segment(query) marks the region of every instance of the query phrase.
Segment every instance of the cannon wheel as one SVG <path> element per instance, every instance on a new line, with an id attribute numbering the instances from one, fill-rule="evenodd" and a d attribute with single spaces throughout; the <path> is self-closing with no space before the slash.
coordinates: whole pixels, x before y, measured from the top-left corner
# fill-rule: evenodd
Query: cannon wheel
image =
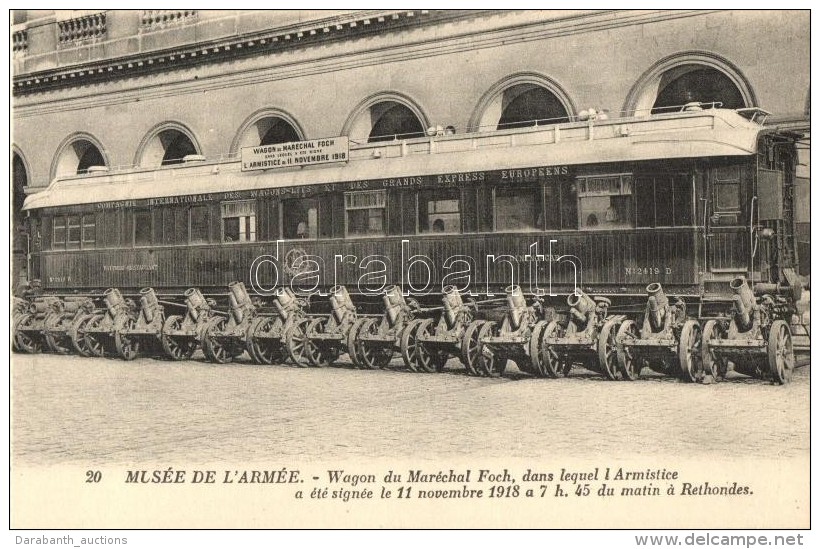
<path id="1" fill-rule="evenodd" d="M 713 380 L 718 381 L 725 379 L 728 369 L 728 363 L 726 359 L 716 354 L 710 347 L 709 342 L 714 339 L 725 339 L 726 335 L 726 329 L 722 322 L 715 320 L 709 320 L 705 325 L 703 331 L 701 345 L 702 361 L 704 374 L 711 376 Z"/>
<path id="2" fill-rule="evenodd" d="M 481 373 L 487 377 L 497 377 L 504 373 L 507 362 L 507 358 L 499 358 L 481 343 L 481 351 L 478 363 Z M 478 335 L 479 343 L 486 337 L 494 335 L 498 335 L 499 327 L 497 323 L 493 321 L 488 321 L 483 324 L 480 329 Z"/>
<path id="3" fill-rule="evenodd" d="M 287 357 L 287 352 L 279 340 L 267 337 L 258 337 L 257 334 L 268 334 L 276 322 L 276 318 L 266 317 L 259 317 L 252 322 L 247 332 L 246 343 L 246 350 L 255 363 L 269 365 L 283 363 Z"/>
<path id="4" fill-rule="evenodd" d="M 189 359 L 193 354 L 197 345 L 196 339 L 190 337 L 167 335 L 168 332 L 180 330 L 183 322 L 183 317 L 178 315 L 173 315 L 166 318 L 163 324 L 161 336 L 161 344 L 166 356 L 173 360 L 182 360 Z"/>
<path id="5" fill-rule="evenodd" d="M 94 315 L 92 314 L 79 314 L 73 321 L 68 331 L 73 347 L 81 356 L 87 357 L 92 356 L 90 350 L 88 349 L 84 335 L 84 330 L 87 325 Z"/>
<path id="6" fill-rule="evenodd" d="M 223 331 L 227 322 L 227 318 L 219 316 L 213 319 L 209 324 L 205 331 L 202 348 L 207 360 L 220 364 L 224 364 L 232 362 L 234 355 L 229 349 L 227 345 L 223 344 L 212 332 Z"/>
<path id="7" fill-rule="evenodd" d="M 285 336 L 287 349 L 289 355 L 291 359 L 297 366 L 304 367 L 308 365 L 308 360 L 305 354 L 306 346 L 309 343 L 306 336 L 305 330 L 307 326 L 312 320 L 309 318 L 304 318 L 294 323 L 288 328 Z"/>
<path id="8" fill-rule="evenodd" d="M 357 342 L 358 335 L 362 327 L 367 319 L 362 318 L 360 319 L 356 319 L 347 334 L 346 342 L 347 352 L 352 364 L 356 367 L 361 367 L 362 365 L 361 358 L 358 353 Z"/>
<path id="9" fill-rule="evenodd" d="M 468 374 L 474 376 L 481 375 L 481 367 L 479 364 L 482 354 L 482 346 L 479 339 L 479 332 L 481 328 L 487 321 L 481 320 L 475 320 L 467 328 L 463 336 L 461 354 L 462 361 L 467 369 Z"/>
<path id="10" fill-rule="evenodd" d="M 430 373 L 441 372 L 449 357 L 449 352 L 437 349 L 431 350 L 422 344 L 418 344 L 416 354 L 416 364 L 419 371 Z M 414 334 L 417 339 L 419 334 L 425 333 L 430 335 L 434 334 L 435 328 L 433 324 L 433 319 L 423 319 L 416 328 Z"/>
<path id="11" fill-rule="evenodd" d="M 31 353 L 39 353 L 42 349 L 42 342 L 38 337 L 34 336 L 27 332 L 23 331 L 23 328 L 30 328 L 34 323 L 35 318 L 34 315 L 29 313 L 23 316 L 17 324 L 15 328 L 15 333 L 14 335 L 15 343 L 18 349 L 24 352 Z"/>
<path id="12" fill-rule="evenodd" d="M 402 358 L 404 363 L 407 368 L 414 372 L 418 372 L 417 361 L 417 355 L 420 346 L 417 339 L 417 330 L 422 321 L 418 319 L 412 321 L 406 325 L 401 334 L 400 347 Z"/>
<path id="13" fill-rule="evenodd" d="M 790 329 L 787 323 L 782 320 L 777 320 L 773 322 L 769 331 L 768 344 L 768 352 L 769 370 L 775 383 L 781 384 L 785 384 L 791 381 L 795 361 L 794 356 Z"/>
<path id="14" fill-rule="evenodd" d="M 85 332 L 83 336 L 85 341 L 85 346 L 90 356 L 99 357 L 103 357 L 105 354 L 105 344 L 102 335 Z M 84 327 L 89 330 L 99 327 L 102 323 L 104 321 L 105 315 L 99 313 L 92 316 Z"/>
<path id="15" fill-rule="evenodd" d="M 702 380 L 704 373 L 702 361 L 701 344 L 701 329 L 696 320 L 687 320 L 682 327 L 678 349 L 680 372 L 683 380 L 690 382 L 697 382 Z"/>
<path id="16" fill-rule="evenodd" d="M 120 328 L 115 330 L 114 335 L 114 343 L 119 356 L 125 360 L 133 360 L 138 355 L 140 346 L 139 339 L 135 336 L 129 336 L 121 334 L 121 330 L 133 329 L 136 325 L 136 320 L 128 316 L 121 324 Z"/>
<path id="17" fill-rule="evenodd" d="M 523 361 L 518 364 L 519 369 L 531 374 L 543 377 L 543 368 L 542 364 L 543 360 L 542 354 L 544 351 L 542 343 L 542 333 L 549 323 L 543 320 L 537 322 L 533 328 L 529 345 L 530 364 L 526 365 Z"/>
<path id="18" fill-rule="evenodd" d="M 642 367 L 642 362 L 634 356 L 634 352 L 632 348 L 625 346 L 623 342 L 627 338 L 636 339 L 639 335 L 639 331 L 636 323 L 632 320 L 625 320 L 620 325 L 615 338 L 616 346 L 616 358 L 624 380 L 634 381 L 639 378 Z"/>
<path id="19" fill-rule="evenodd" d="M 557 321 L 553 319 L 542 332 L 541 353 L 542 358 L 540 362 L 542 370 L 541 371 L 542 377 L 558 378 L 560 373 L 566 375 L 571 367 L 570 362 L 562 360 L 558 354 L 550 345 L 545 342 L 547 338 L 563 336 L 563 330 Z"/>
<path id="20" fill-rule="evenodd" d="M 259 325 L 265 321 L 265 317 L 257 317 L 251 321 L 246 331 L 245 342 L 246 351 L 254 364 L 264 364 L 263 360 L 264 359 L 257 354 L 257 345 L 262 342 L 256 341 L 255 334 Z"/>
<path id="21" fill-rule="evenodd" d="M 381 369 L 387 366 L 392 358 L 393 353 L 393 349 L 363 341 L 357 338 L 354 345 L 356 355 L 362 366 L 365 366 L 370 369 Z M 379 325 L 375 318 L 364 319 L 364 321 L 359 327 L 358 334 L 365 334 L 374 335 L 378 334 L 379 329 Z"/>
<path id="22" fill-rule="evenodd" d="M 609 319 L 603 326 L 599 335 L 598 342 L 598 359 L 600 367 L 608 379 L 613 380 L 618 380 L 623 376 L 618 363 L 618 354 L 617 335 L 622 319 Z"/>
<path id="23" fill-rule="evenodd" d="M 327 322 L 327 319 L 321 318 L 310 319 L 305 329 L 305 355 L 310 365 L 316 367 L 325 367 L 330 365 L 333 361 L 329 353 L 323 351 L 320 347 L 310 340 L 309 334 L 320 331 L 318 329 L 323 323 Z"/>
<path id="24" fill-rule="evenodd" d="M 70 352 L 70 348 L 68 344 L 62 344 L 65 340 L 65 336 L 60 336 L 50 332 L 51 329 L 58 328 L 65 324 L 67 322 L 70 327 L 72 316 L 70 313 L 63 313 L 61 314 L 57 314 L 56 321 L 50 322 L 46 321 L 45 342 L 46 346 L 54 353 L 62 354 L 66 354 Z"/>

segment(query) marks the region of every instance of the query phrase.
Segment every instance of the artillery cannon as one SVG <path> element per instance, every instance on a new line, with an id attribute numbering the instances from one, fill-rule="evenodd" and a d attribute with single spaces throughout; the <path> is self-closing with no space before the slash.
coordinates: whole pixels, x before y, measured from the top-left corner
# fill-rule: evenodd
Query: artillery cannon
<path id="1" fill-rule="evenodd" d="M 347 352 L 354 364 L 358 365 L 355 350 L 355 333 L 352 329 L 358 318 L 355 307 L 345 287 L 340 285 L 332 287 L 330 298 L 331 314 L 305 317 L 294 323 L 286 332 L 286 339 L 289 355 L 297 365 L 327 366 L 334 362 L 343 351 Z"/>
<path id="2" fill-rule="evenodd" d="M 401 348 L 401 343 L 405 340 L 404 335 L 407 330 L 415 330 L 422 321 L 414 318 L 419 309 L 418 305 L 414 300 L 406 301 L 398 286 L 390 286 L 385 291 L 382 297 L 385 308 L 384 313 L 381 318 L 358 318 L 351 329 L 350 336 L 352 343 L 348 342 L 348 348 L 352 346 L 355 356 L 351 357 L 357 364 L 372 369 L 383 368 L 388 365 L 396 350 Z M 416 370 L 416 362 L 412 362 L 411 370 Z M 410 342 L 409 338 L 405 341 Z"/>
<path id="3" fill-rule="evenodd" d="M 138 350 L 136 343 L 127 337 L 122 337 L 119 332 L 133 321 L 137 313 L 135 304 L 130 300 L 125 299 L 117 288 L 108 288 L 103 294 L 104 308 L 95 312 L 81 322 L 81 327 L 77 332 L 83 334 L 84 340 L 82 347 L 89 356 L 103 357 L 107 353 L 117 352 L 120 356 L 127 359 L 135 357 Z"/>
<path id="4" fill-rule="evenodd" d="M 136 357 L 140 349 L 160 342 L 165 318 L 164 309 L 152 287 L 140 289 L 139 310 L 134 314 L 129 315 L 121 326 L 114 332 L 114 340 L 117 351 L 122 359 L 130 360 Z"/>
<path id="5" fill-rule="evenodd" d="M 15 303 L 16 315 L 13 321 L 13 345 L 16 350 L 28 353 L 38 353 L 42 351 L 45 343 L 45 332 L 47 319 L 54 314 L 59 314 L 62 310 L 62 303 L 58 298 L 51 296 L 37 296 L 28 305 L 28 311 L 24 312 L 26 307 L 24 300 Z"/>
<path id="6" fill-rule="evenodd" d="M 94 311 L 93 301 L 89 297 L 71 296 L 59 302 L 59 306 L 56 311 L 49 314 L 46 318 L 44 324 L 44 336 L 46 345 L 53 353 L 66 354 L 73 348 L 81 347 L 77 351 L 86 355 L 84 337 L 80 336 L 79 327 L 88 315 Z"/>
<path id="7" fill-rule="evenodd" d="M 235 281 L 228 285 L 229 291 L 228 295 L 229 311 L 224 313 L 211 309 L 212 316 L 205 329 L 202 336 L 202 348 L 207 360 L 218 363 L 228 363 L 243 353 L 246 348 L 246 336 L 257 315 L 257 311 L 243 282 Z"/>
<path id="8" fill-rule="evenodd" d="M 519 286 L 512 285 L 506 288 L 507 309 L 501 323 L 494 321 L 474 321 L 468 328 L 464 337 L 464 344 L 467 348 L 464 353 L 469 362 L 468 371 L 475 371 L 486 376 L 497 376 L 504 372 L 508 360 L 513 360 L 522 371 L 543 376 L 543 368 L 541 361 L 544 353 L 541 347 L 542 334 L 548 325 L 547 318 L 552 318 L 554 311 L 543 306 L 543 299 L 537 295 L 529 305 Z"/>
<path id="9" fill-rule="evenodd" d="M 274 302 L 275 313 L 271 315 L 258 315 L 249 326 L 246 340 L 248 353 L 255 362 L 261 364 L 272 364 L 285 362 L 288 357 L 287 340 L 286 336 L 291 326 L 305 318 L 305 301 L 298 298 L 290 288 L 284 287 L 278 287 L 274 294 Z"/>
<path id="10" fill-rule="evenodd" d="M 405 365 L 413 371 L 435 372 L 441 371 L 451 355 L 458 355 L 469 371 L 470 367 L 462 352 L 465 333 L 474 319 L 475 305 L 464 303 L 460 294 L 455 286 L 446 286 L 443 291 L 442 300 L 443 306 L 438 319 L 428 318 L 414 320 L 401 335 L 401 352 Z M 472 358 L 475 365 L 481 352 L 473 348 Z M 474 329 L 476 346 L 478 331 Z M 472 375 L 478 375 L 479 371 L 471 370 Z"/>
<path id="11" fill-rule="evenodd" d="M 756 291 L 763 294 L 757 299 L 744 276 L 731 280 L 730 287 L 733 293 L 732 308 L 727 319 L 711 319 L 704 325 L 701 350 L 703 373 L 717 379 L 722 378 L 728 370 L 728 362 L 732 361 L 735 371 L 762 379 L 769 378 L 776 383 L 783 384 L 790 382 L 795 363 L 791 331 L 787 320 L 793 311 L 785 297 L 773 295 L 779 289 L 774 285 L 757 285 Z"/>
<path id="12" fill-rule="evenodd" d="M 624 379 L 633 380 L 638 378 L 643 367 L 648 367 L 660 373 L 673 376 L 679 374 L 684 380 L 693 382 L 702 379 L 702 372 L 700 351 L 701 331 L 697 321 L 687 318 L 685 303 L 680 299 L 674 304 L 670 303 L 659 283 L 651 283 L 646 288 L 648 297 L 643 319 L 640 325 L 631 319 L 623 321 L 616 336 L 616 353 L 619 367 Z"/>
<path id="13" fill-rule="evenodd" d="M 566 300 L 570 308 L 565 322 L 554 320 L 548 324 L 541 334 L 541 362 L 544 374 L 554 378 L 561 373 L 565 376 L 569 374 L 574 364 L 580 363 L 589 369 L 600 373 L 612 380 L 619 379 L 620 375 L 616 355 L 615 337 L 619 326 L 625 318 L 621 315 L 609 316 L 610 299 L 603 297 L 591 297 L 577 288 Z"/>
<path id="14" fill-rule="evenodd" d="M 164 318 L 161 331 L 160 339 L 165 356 L 173 360 L 182 360 L 190 358 L 202 340 L 205 332 L 210 324 L 214 319 L 213 307 L 215 303 L 211 300 L 207 300 L 197 288 L 190 288 L 184 292 L 186 312 L 182 315 L 170 315 Z"/>

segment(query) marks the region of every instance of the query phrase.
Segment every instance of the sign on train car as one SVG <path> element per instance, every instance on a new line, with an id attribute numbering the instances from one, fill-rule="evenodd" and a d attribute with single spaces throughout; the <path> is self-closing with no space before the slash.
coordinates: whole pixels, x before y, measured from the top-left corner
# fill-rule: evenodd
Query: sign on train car
<path id="1" fill-rule="evenodd" d="M 241 171 L 263 170 L 275 168 L 303 166 L 339 162 L 349 162 L 349 140 L 346 136 L 310 140 L 241 148 Z"/>

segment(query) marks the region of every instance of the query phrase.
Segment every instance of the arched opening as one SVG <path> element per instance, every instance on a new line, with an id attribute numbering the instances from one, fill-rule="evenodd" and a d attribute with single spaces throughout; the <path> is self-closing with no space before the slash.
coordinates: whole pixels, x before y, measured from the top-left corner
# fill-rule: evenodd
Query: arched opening
<path id="1" fill-rule="evenodd" d="M 471 118 L 469 125 L 469 131 L 491 131 L 563 123 L 571 120 L 575 112 L 573 104 L 561 86 L 546 76 L 535 73 L 520 73 L 506 77 L 492 86 L 481 98 Z"/>
<path id="2" fill-rule="evenodd" d="M 372 98 L 362 103 L 345 125 L 342 133 L 348 135 L 353 142 L 358 143 L 400 140 L 425 136 L 425 128 L 429 125 L 426 118 L 418 107 L 409 100 L 396 94 L 382 95 Z"/>
<path id="3" fill-rule="evenodd" d="M 88 138 L 74 138 L 63 145 L 60 150 L 52 176 L 55 177 L 62 177 L 87 173 L 89 169 L 94 166 L 107 166 L 107 162 L 98 144 Z"/>
<path id="4" fill-rule="evenodd" d="M 183 163 L 185 156 L 201 154 L 193 135 L 182 126 L 170 127 L 166 124 L 164 129 L 153 132 L 140 148 L 136 164 L 143 167 L 159 167 Z"/>
<path id="5" fill-rule="evenodd" d="M 623 109 L 625 113 L 641 116 L 679 110 L 688 103 L 696 102 L 705 103 L 708 108 L 712 106 L 733 109 L 756 106 L 757 102 L 751 86 L 740 70 L 727 60 L 710 52 L 693 51 L 676 54 L 663 59 L 651 67 L 640 77 L 628 95 Z"/>
<path id="6" fill-rule="evenodd" d="M 28 184 L 28 175 L 24 161 L 18 153 L 14 152 L 12 164 L 12 217 L 11 221 L 12 243 L 12 292 L 22 282 L 27 279 L 27 230 L 24 222 L 25 218 L 22 209 L 25 198 L 25 189 Z"/>
<path id="7" fill-rule="evenodd" d="M 295 121 L 283 114 L 271 114 L 271 110 L 267 110 L 250 117 L 242 126 L 231 147 L 231 152 L 235 154 L 245 147 L 252 147 L 299 141 L 304 140 L 304 136 Z"/>
<path id="8" fill-rule="evenodd" d="M 726 74 L 716 69 L 695 64 L 686 64 L 667 71 L 660 78 L 657 95 L 652 107 L 652 114 L 668 112 L 688 103 L 697 102 L 712 104 L 723 108 L 734 109 L 743 108 L 747 106 L 739 89 Z"/>

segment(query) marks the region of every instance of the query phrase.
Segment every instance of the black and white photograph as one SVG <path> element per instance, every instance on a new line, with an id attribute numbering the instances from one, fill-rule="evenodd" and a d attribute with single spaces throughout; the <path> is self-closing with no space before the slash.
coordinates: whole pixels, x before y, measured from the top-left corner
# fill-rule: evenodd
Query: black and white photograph
<path id="1" fill-rule="evenodd" d="M 599 530 L 626 530 L 613 546 L 727 545 L 723 529 L 754 530 L 757 545 L 802 545 L 810 522 L 810 10 L 670 9 L 415 9 L 297 10 L 100 9 L 94 10 L 10 10 L 10 529 L 14 544 L 134 545 L 119 529 L 488 529 Z M 674 539 L 639 534 L 651 530 L 678 530 Z M 74 531 L 70 542 L 59 542 L 55 530 Z M 83 530 L 110 530 L 95 539 Z"/>

